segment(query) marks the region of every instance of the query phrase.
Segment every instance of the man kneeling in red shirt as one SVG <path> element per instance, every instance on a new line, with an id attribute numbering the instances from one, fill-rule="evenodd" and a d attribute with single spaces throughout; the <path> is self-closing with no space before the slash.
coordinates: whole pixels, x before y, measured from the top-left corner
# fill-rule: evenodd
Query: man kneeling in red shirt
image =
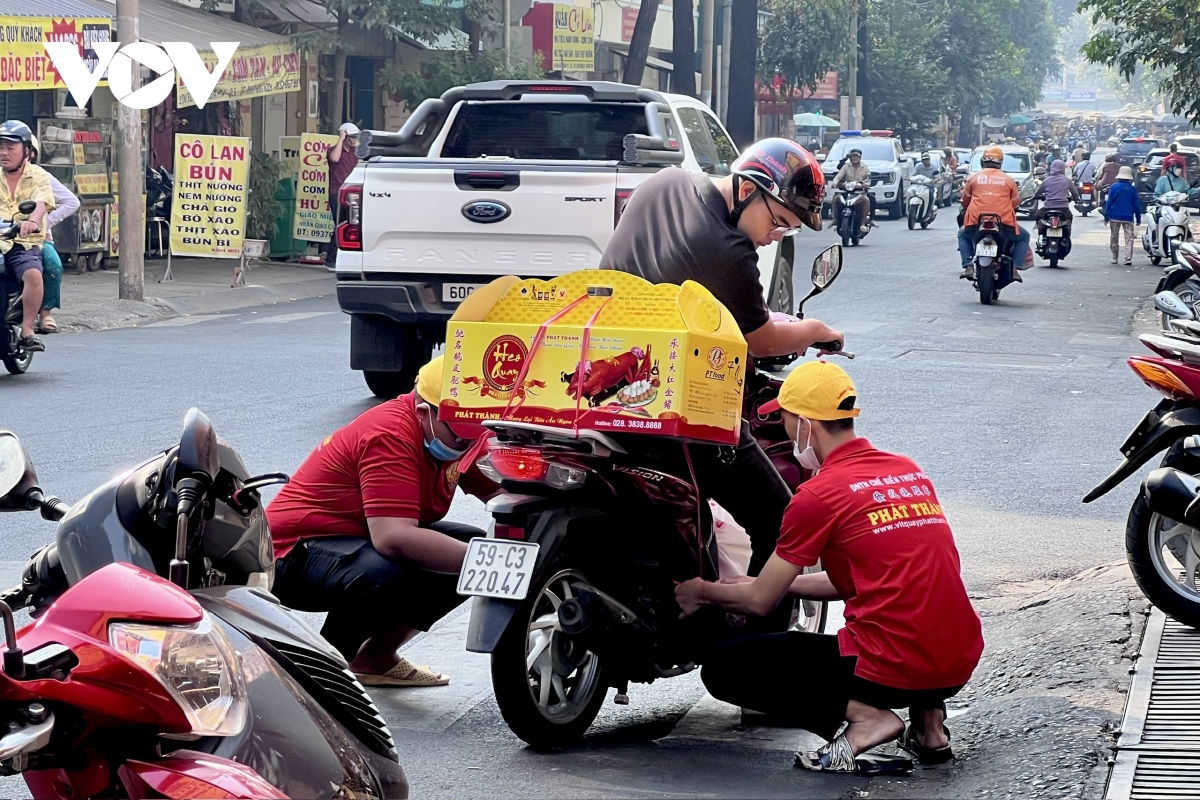
<path id="1" fill-rule="evenodd" d="M 855 758 L 876 745 L 901 737 L 901 745 L 924 763 L 942 763 L 952 758 L 943 702 L 961 690 L 975 669 L 983 649 L 980 620 L 970 603 L 960 575 L 959 555 L 931 482 L 911 459 L 877 450 L 854 432 L 856 389 L 840 367 L 817 361 L 798 366 L 785 380 L 778 399 L 762 407 L 762 414 L 780 408 L 801 465 L 820 472 L 799 487 L 786 512 L 776 550 L 758 577 L 711 584 L 698 578 L 678 585 L 676 595 L 685 616 L 707 603 L 745 614 L 766 615 L 789 593 L 806 599 L 845 601 L 845 626 L 836 636 L 796 632 L 747 637 L 719 644 L 704 664 L 702 678 L 710 693 L 719 699 L 774 716 L 784 716 L 828 741 L 817 751 L 796 753 L 796 766 L 821 771 L 852 772 L 869 767 Z M 891 709 L 909 707 L 909 728 Z M 820 560 L 825 572 L 801 574 Z"/>
<path id="2" fill-rule="evenodd" d="M 473 467 L 460 474 L 459 460 L 485 430 L 479 425 L 440 422 L 436 417 L 442 387 L 442 360 L 440 356 L 421 369 L 415 391 L 372 408 L 324 440 L 306 460 L 266 510 L 277 558 L 273 591 L 285 605 L 301 610 L 329 612 L 321 634 L 341 652 L 363 684 L 378 686 L 427 686 L 448 684 L 448 676 L 412 664 L 396 653 L 401 645 L 448 613 L 465 599 L 456 592 L 458 574 L 470 539 L 487 534 L 474 527 L 443 521 L 458 487 L 485 500 L 499 489 Z"/>

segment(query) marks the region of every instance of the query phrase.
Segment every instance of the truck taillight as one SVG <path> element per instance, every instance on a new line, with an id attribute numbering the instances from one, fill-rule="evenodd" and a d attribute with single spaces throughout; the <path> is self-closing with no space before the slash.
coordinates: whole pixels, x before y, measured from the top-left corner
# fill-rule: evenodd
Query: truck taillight
<path id="1" fill-rule="evenodd" d="M 618 223 L 625 207 L 629 199 L 633 192 L 633 189 L 616 189 L 615 202 L 614 226 Z"/>
<path id="2" fill-rule="evenodd" d="M 340 211 L 338 217 L 343 220 L 336 226 L 336 239 L 338 248 L 344 250 L 362 251 L 361 217 L 362 199 L 362 186 L 357 184 L 345 184 L 339 191 L 337 200 Z"/>

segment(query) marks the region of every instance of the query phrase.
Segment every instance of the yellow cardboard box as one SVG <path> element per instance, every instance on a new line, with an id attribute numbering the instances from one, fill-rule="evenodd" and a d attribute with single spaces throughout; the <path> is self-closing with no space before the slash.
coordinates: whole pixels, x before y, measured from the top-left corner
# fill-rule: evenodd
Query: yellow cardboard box
<path id="1" fill-rule="evenodd" d="M 704 287 L 689 280 L 682 285 L 652 284 L 632 274 L 588 269 L 547 280 L 500 277 L 463 300 L 448 324 L 447 349 L 440 419 L 477 422 L 502 418 L 570 429 L 649 433 L 728 444 L 738 442 L 747 351 L 745 340 L 729 311 Z"/>

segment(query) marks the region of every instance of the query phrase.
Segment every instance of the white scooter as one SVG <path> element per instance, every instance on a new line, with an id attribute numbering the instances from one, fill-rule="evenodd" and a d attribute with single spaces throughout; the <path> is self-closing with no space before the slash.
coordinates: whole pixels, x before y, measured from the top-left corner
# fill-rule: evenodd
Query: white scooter
<path id="1" fill-rule="evenodd" d="M 934 220 L 937 214 L 936 187 L 931 179 L 922 175 L 916 175 L 911 178 L 910 184 L 905 194 L 905 201 L 907 212 L 908 229 L 913 230 L 918 223 L 925 230 Z"/>
<path id="2" fill-rule="evenodd" d="M 1147 210 L 1148 219 L 1142 239 L 1143 247 L 1150 257 L 1152 264 L 1157 265 L 1165 259 L 1171 264 L 1174 259 L 1174 249 L 1183 242 L 1193 240 L 1190 228 L 1190 210 L 1185 204 L 1188 199 L 1188 193 L 1172 191 L 1157 197 Z"/>

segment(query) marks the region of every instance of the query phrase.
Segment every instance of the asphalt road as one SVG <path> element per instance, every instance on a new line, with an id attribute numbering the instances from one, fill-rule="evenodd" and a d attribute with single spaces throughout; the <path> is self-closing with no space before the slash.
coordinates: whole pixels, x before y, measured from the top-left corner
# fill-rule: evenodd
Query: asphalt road
<path id="1" fill-rule="evenodd" d="M 1122 557 L 1123 518 L 1135 491 L 1132 482 L 1088 507 L 1080 497 L 1118 462 L 1117 445 L 1157 398 L 1122 363 L 1140 348 L 1130 335 L 1132 318 L 1161 274 L 1140 254 L 1131 269 L 1108 264 L 1107 231 L 1095 217 L 1076 221 L 1076 249 L 1058 270 L 1034 269 L 987 308 L 958 276 L 953 213 L 945 210 L 926 232 L 888 221 L 845 255 L 844 273 L 827 293 L 811 301 L 806 311 L 841 328 L 858 359 L 844 364 L 859 385 L 861 432 L 881 447 L 907 453 L 931 476 L 957 534 L 965 578 L 973 592 L 986 593 L 999 582 L 1063 576 Z M 349 325 L 331 297 L 212 317 L 185 317 L 141 328 L 54 336 L 25 377 L 0 376 L 0 426 L 18 432 L 36 462 L 44 489 L 70 501 L 176 441 L 184 413 L 193 404 L 209 414 L 221 435 L 239 449 L 251 471 L 293 470 L 320 439 L 373 403 L 359 375 L 347 369 Z M 454 676 L 450 688 L 376 692 L 396 736 L 417 797 L 781 796 L 839 797 L 867 787 L 865 779 L 802 774 L 789 766 L 799 733 L 742 726 L 734 713 L 707 700 L 695 675 L 632 688 L 630 707 L 607 706 L 582 746 L 558 755 L 531 752 L 508 732 L 490 695 L 486 658 L 461 651 L 466 608 L 411 645 L 417 663 L 431 663 Z M 34 514 L 0 516 L 0 560 L 19 561 L 52 539 L 53 528 Z M 799 236 L 800 265 L 836 239 L 825 232 Z M 460 497 L 451 518 L 486 524 L 480 504 Z M 820 691 L 798 677 L 797 691 Z M 800 266 L 798 293 L 808 289 Z"/>

